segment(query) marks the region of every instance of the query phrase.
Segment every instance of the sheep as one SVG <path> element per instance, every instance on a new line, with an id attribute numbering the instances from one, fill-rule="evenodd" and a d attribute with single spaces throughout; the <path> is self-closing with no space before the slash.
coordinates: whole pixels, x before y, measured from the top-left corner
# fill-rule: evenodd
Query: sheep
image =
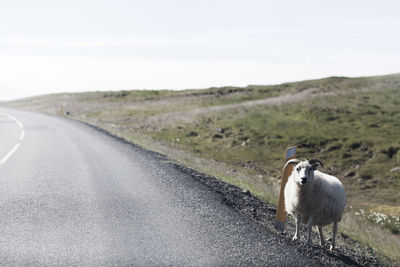
<path id="1" fill-rule="evenodd" d="M 335 241 L 338 223 L 341 219 L 346 205 L 346 196 L 344 188 L 339 179 L 335 177 L 316 170 L 319 165 L 323 166 L 322 162 L 316 159 L 301 161 L 297 159 L 291 159 L 286 163 L 285 167 L 289 165 L 293 165 L 293 169 L 292 173 L 289 177 L 284 190 L 285 204 L 285 208 L 288 214 L 292 215 L 295 219 L 296 223 L 296 229 L 295 234 L 292 240 L 300 240 L 299 227 L 300 229 L 300 223 L 307 224 L 307 229 L 308 237 L 307 244 L 310 245 L 312 244 L 311 234 L 312 226 L 317 225 L 320 239 L 320 245 L 324 247 L 325 243 L 323 236 L 322 227 L 327 225 L 333 223 L 333 232 L 332 243 L 330 250 L 335 249 Z"/>

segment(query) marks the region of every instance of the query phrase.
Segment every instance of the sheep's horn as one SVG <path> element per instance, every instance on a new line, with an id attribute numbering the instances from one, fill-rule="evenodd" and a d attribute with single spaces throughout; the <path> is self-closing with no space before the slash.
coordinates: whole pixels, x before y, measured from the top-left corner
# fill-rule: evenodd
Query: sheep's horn
<path id="1" fill-rule="evenodd" d="M 296 165 L 301 161 L 297 159 L 292 159 L 288 161 L 287 161 L 284 167 L 285 168 L 287 167 L 285 166 L 292 165 Z"/>
<path id="2" fill-rule="evenodd" d="M 312 165 L 318 164 L 322 166 L 323 169 L 324 167 L 324 166 L 322 162 L 320 160 L 316 159 L 310 159 L 308 162 Z"/>

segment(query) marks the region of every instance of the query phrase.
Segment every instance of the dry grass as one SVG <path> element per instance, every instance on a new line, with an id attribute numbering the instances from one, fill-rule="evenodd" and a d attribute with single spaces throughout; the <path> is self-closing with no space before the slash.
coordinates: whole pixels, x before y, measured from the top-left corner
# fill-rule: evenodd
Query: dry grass
<path id="1" fill-rule="evenodd" d="M 360 216 L 355 216 L 354 212 L 347 212 L 343 218 L 340 224 L 340 231 L 344 234 L 359 242 L 368 246 L 376 250 L 381 252 L 385 255 L 393 259 L 400 265 L 400 239 L 398 236 L 394 235 L 387 229 L 383 229 L 378 225 L 365 222 L 365 218 Z"/>

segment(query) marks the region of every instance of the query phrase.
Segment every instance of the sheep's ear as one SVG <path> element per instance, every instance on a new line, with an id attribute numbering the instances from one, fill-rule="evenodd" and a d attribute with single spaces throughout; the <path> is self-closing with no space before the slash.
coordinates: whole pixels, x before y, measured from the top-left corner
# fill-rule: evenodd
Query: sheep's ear
<path id="1" fill-rule="evenodd" d="M 322 162 L 317 159 L 311 159 L 307 162 L 312 165 L 313 170 L 316 170 L 317 169 L 320 164 L 323 169 L 324 167 L 324 166 Z"/>
<path id="2" fill-rule="evenodd" d="M 285 168 L 287 167 L 285 166 L 291 165 L 295 166 L 301 161 L 297 159 L 292 159 L 288 161 L 287 162 L 284 167 Z"/>

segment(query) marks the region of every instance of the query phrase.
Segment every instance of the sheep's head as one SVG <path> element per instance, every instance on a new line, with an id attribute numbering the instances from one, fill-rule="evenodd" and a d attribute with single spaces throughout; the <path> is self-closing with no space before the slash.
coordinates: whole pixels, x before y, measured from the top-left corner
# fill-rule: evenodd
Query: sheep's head
<path id="1" fill-rule="evenodd" d="M 285 167 L 289 165 L 293 165 L 293 170 L 292 174 L 294 177 L 295 181 L 301 185 L 302 186 L 306 184 L 307 183 L 312 183 L 312 182 L 314 178 L 314 172 L 318 167 L 320 164 L 323 168 L 323 166 L 322 162 L 316 159 L 313 159 L 302 161 L 295 159 L 291 159 L 293 160 L 289 160 L 286 164 Z"/>

